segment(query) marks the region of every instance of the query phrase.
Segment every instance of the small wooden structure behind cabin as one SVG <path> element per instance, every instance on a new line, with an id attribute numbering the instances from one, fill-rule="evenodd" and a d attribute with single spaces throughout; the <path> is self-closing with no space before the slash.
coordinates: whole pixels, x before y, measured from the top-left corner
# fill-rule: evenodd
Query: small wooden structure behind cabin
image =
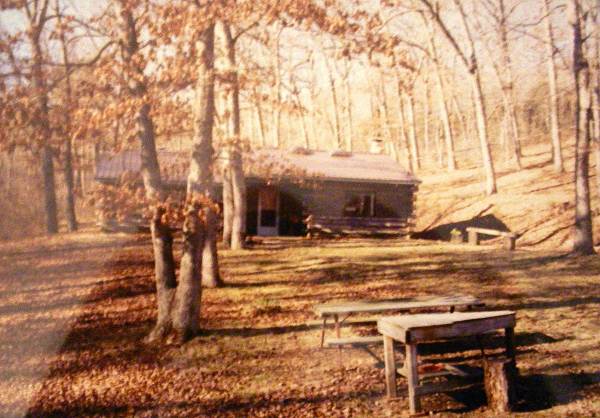
<path id="1" fill-rule="evenodd" d="M 245 164 L 247 192 L 247 234 L 260 236 L 303 235 L 309 232 L 341 233 L 368 232 L 408 233 L 413 220 L 415 196 L 420 181 L 389 156 L 381 153 L 352 153 L 341 151 L 317 151 L 298 148 L 292 150 L 262 149 L 251 154 Z M 139 172 L 141 163 L 138 150 L 128 150 L 112 156 L 105 155 L 98 158 L 96 168 L 96 180 L 103 183 L 115 183 L 126 172 Z M 159 151 L 159 158 L 163 180 L 168 187 L 185 189 L 188 154 L 183 152 Z M 219 173 L 215 173 L 216 196 L 221 197 L 221 179 Z"/>

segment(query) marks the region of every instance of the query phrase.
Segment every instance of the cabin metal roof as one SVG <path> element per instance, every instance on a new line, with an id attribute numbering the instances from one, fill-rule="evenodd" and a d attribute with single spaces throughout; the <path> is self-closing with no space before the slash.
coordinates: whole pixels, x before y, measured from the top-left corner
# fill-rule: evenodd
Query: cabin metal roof
<path id="1" fill-rule="evenodd" d="M 332 181 L 400 184 L 417 184 L 421 182 L 388 155 L 382 154 L 358 153 L 340 153 L 337 157 L 334 152 L 322 151 L 295 152 L 291 150 L 269 149 L 261 149 L 252 153 L 245 166 L 247 170 L 247 177 L 263 178 L 276 167 L 284 177 L 292 177 L 302 175 L 306 175 L 315 179 Z M 126 172 L 139 172 L 141 167 L 140 150 L 126 150 L 114 155 L 100 155 L 97 160 L 95 178 L 100 181 L 114 181 Z M 158 154 L 163 180 L 166 184 L 175 185 L 183 185 L 186 181 L 189 153 L 159 150 Z M 216 182 L 220 181 L 218 173 L 216 173 Z M 272 167 L 267 170 L 263 167 Z"/>

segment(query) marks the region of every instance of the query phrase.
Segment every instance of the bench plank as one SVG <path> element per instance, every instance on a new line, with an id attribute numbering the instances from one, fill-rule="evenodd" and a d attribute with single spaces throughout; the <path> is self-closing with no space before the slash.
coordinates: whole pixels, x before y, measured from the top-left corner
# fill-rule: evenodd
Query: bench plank
<path id="1" fill-rule="evenodd" d="M 517 237 L 516 236 L 516 234 L 512 232 L 508 231 L 502 231 L 484 228 L 472 227 L 467 227 L 466 229 L 468 233 L 469 232 L 471 231 L 479 233 L 484 234 L 495 236 Z"/>
<path id="2" fill-rule="evenodd" d="M 327 347 L 350 346 L 362 346 L 378 344 L 383 344 L 383 337 L 380 335 L 376 336 L 364 336 L 341 338 L 333 338 L 325 340 L 325 344 Z"/>
<path id="3" fill-rule="evenodd" d="M 478 299 L 472 296 L 447 296 L 441 297 L 415 298 L 376 302 L 377 301 L 360 301 L 319 304 L 314 307 L 315 313 L 321 317 L 328 316 L 358 313 L 373 313 L 389 311 L 407 311 L 413 309 L 468 306 L 481 306 L 485 304 Z"/>

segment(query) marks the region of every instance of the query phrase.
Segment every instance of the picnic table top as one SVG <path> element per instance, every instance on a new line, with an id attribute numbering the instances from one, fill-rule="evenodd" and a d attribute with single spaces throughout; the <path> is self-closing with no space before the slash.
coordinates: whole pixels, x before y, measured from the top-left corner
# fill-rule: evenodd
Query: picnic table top
<path id="1" fill-rule="evenodd" d="M 513 328 L 516 322 L 515 311 L 502 311 L 465 312 L 420 314 L 412 315 L 403 315 L 383 317 L 378 320 L 378 329 L 380 333 L 406 343 L 413 343 L 423 341 L 481 334 L 487 332 L 503 328 Z"/>
<path id="2" fill-rule="evenodd" d="M 472 296 L 464 295 L 457 295 L 453 296 L 433 297 L 425 297 L 378 301 L 360 301 L 338 302 L 315 305 L 314 310 L 316 314 L 322 317 L 340 314 L 363 313 L 372 313 L 390 311 L 404 311 L 412 309 L 458 306 L 469 306 L 484 305 L 482 301 Z"/>

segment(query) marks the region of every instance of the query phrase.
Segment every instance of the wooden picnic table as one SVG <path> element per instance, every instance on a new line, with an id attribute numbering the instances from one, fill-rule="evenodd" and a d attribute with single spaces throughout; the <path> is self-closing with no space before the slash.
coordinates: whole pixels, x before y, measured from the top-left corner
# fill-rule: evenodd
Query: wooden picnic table
<path id="1" fill-rule="evenodd" d="M 342 341 L 340 328 L 349 317 L 355 314 L 374 314 L 394 312 L 406 312 L 415 310 L 449 308 L 451 313 L 458 308 L 471 308 L 484 305 L 484 303 L 475 297 L 466 295 L 455 295 L 455 296 L 410 298 L 393 300 L 379 301 L 360 301 L 340 302 L 320 304 L 314 307 L 315 312 L 322 320 L 321 347 L 323 347 L 325 340 L 325 333 L 328 319 L 333 318 L 337 341 L 346 342 L 351 345 L 353 340 L 345 339 Z M 377 322 L 377 318 L 372 318 L 366 322 Z M 362 338 L 371 341 L 373 337 Z"/>
<path id="2" fill-rule="evenodd" d="M 378 322 L 378 330 L 383 335 L 384 343 L 384 354 L 387 397 L 392 398 L 397 397 L 396 372 L 407 378 L 410 411 L 413 415 L 420 410 L 420 396 L 427 394 L 454 390 L 458 387 L 449 383 L 421 383 L 418 368 L 418 343 L 477 335 L 501 329 L 505 329 L 506 356 L 516 365 L 514 342 L 514 327 L 516 323 L 515 312 L 511 311 L 488 311 L 486 312 L 471 312 L 437 313 L 393 316 L 381 318 Z M 406 351 L 403 368 L 396 369 L 394 346 L 394 340 L 404 343 Z"/>

